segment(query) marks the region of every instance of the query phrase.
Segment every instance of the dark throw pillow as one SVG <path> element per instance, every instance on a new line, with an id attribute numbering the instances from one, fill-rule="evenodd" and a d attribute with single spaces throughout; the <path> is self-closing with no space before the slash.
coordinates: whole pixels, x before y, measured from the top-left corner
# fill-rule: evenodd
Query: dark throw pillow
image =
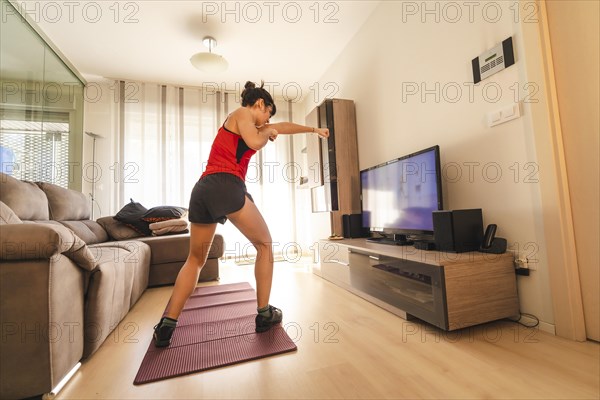
<path id="1" fill-rule="evenodd" d="M 131 202 L 123 207 L 113 218 L 121 222 L 130 227 L 136 231 L 146 236 L 150 236 L 152 232 L 149 227 L 149 223 L 141 219 L 148 211 L 145 207 L 131 199 L 130 198 Z"/>
<path id="2" fill-rule="evenodd" d="M 186 208 L 173 206 L 160 206 L 149 209 L 141 218 L 144 222 L 152 223 L 159 222 L 172 219 L 178 219 L 184 217 L 187 213 L 188 210 Z"/>

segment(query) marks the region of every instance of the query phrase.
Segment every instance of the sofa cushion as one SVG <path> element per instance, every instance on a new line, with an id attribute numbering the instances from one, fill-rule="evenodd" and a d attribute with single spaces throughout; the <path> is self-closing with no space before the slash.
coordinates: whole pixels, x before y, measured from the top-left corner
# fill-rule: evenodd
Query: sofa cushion
<path id="1" fill-rule="evenodd" d="M 0 224 L 20 224 L 22 223 L 21 219 L 17 216 L 11 208 L 7 206 L 4 202 L 0 201 Z"/>
<path id="2" fill-rule="evenodd" d="M 106 242 L 109 238 L 107 232 L 103 229 L 101 225 L 94 221 L 89 220 L 73 221 L 65 221 L 61 220 L 60 223 L 70 229 L 78 236 L 88 245 L 93 244 Z"/>
<path id="3" fill-rule="evenodd" d="M 49 220 L 49 209 L 48 200 L 44 192 L 34 183 L 25 181 L 21 181 L 4 173 L 0 173 L 0 182 L 1 186 L 0 195 L 0 201 L 4 202 L 21 220 Z"/>
<path id="4" fill-rule="evenodd" d="M 142 234 L 111 216 L 100 218 L 96 221 L 108 234 L 111 239 L 119 241 L 122 240 L 126 240 L 142 236 Z"/>
<path id="5" fill-rule="evenodd" d="M 50 183 L 38 182 L 37 184 L 41 190 L 45 193 L 48 200 L 49 213 L 50 219 L 60 221 L 71 221 L 86 220 L 90 218 L 90 204 L 87 198 L 83 193 L 58 186 Z"/>

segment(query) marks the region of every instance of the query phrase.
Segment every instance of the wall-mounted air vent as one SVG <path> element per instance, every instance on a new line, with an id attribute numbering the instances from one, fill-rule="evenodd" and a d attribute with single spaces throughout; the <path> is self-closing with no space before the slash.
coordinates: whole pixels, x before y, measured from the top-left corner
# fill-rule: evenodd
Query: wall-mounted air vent
<path id="1" fill-rule="evenodd" d="M 474 83 L 477 83 L 515 63 L 512 38 L 510 37 L 472 60 Z"/>

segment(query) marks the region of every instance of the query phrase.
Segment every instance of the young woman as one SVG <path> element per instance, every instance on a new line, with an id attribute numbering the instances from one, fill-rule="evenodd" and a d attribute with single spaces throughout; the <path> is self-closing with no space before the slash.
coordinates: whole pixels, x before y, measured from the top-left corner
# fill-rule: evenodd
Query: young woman
<path id="1" fill-rule="evenodd" d="M 246 189 L 244 181 L 250 159 L 255 153 L 280 134 L 315 133 L 324 138 L 329 136 L 328 129 L 314 128 L 286 122 L 269 124 L 269 119 L 277 112 L 272 96 L 262 87 L 257 87 L 253 82 L 247 82 L 241 95 L 242 105 L 229 115 L 215 137 L 206 169 L 192 191 L 189 208 L 190 234 L 190 250 L 187 260 L 179 272 L 172 294 L 162 318 L 154 329 L 154 339 L 156 347 L 164 347 L 169 345 L 180 314 L 185 303 L 195 288 L 201 270 L 205 263 L 218 223 L 223 224 L 229 219 L 256 248 L 255 276 L 257 289 L 257 315 L 255 320 L 257 332 L 263 332 L 282 321 L 282 311 L 270 305 L 269 301 L 273 271 L 272 240 L 267 225 Z"/>

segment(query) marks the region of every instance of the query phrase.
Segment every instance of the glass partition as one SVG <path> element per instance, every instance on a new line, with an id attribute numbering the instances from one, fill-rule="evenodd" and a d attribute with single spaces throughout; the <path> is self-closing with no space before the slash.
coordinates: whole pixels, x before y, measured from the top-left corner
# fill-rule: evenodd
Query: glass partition
<path id="1" fill-rule="evenodd" d="M 0 43 L 0 171 L 23 180 L 48 182 L 81 191 L 82 179 L 83 107 L 84 85 L 44 40 L 7 0 L 1 0 Z"/>

